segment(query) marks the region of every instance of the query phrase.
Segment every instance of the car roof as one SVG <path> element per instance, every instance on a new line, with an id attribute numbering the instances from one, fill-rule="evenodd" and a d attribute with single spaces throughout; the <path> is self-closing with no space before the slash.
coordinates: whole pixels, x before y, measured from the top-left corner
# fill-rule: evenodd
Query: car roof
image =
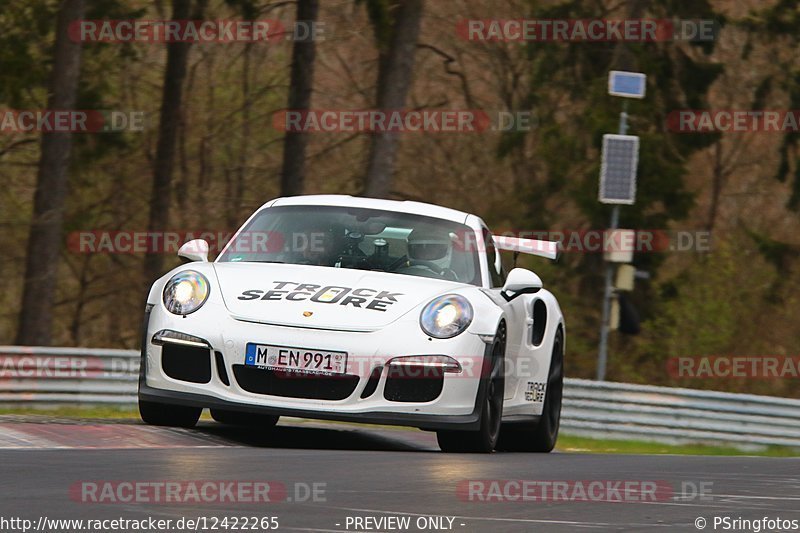
<path id="1" fill-rule="evenodd" d="M 464 212 L 436 205 L 412 201 L 402 201 L 357 197 L 346 195 L 304 195 L 306 196 L 282 197 L 267 203 L 262 207 L 293 206 L 311 205 L 316 206 L 330 206 L 363 208 L 414 214 L 447 220 L 464 224 L 469 214 Z"/>

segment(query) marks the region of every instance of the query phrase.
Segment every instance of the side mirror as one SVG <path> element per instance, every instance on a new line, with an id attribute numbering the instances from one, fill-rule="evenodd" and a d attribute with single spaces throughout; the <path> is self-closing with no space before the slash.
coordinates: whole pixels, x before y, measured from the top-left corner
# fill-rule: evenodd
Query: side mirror
<path id="1" fill-rule="evenodd" d="M 501 294 L 506 301 L 510 301 L 519 296 L 525 294 L 530 294 L 538 292 L 543 286 L 542 281 L 539 276 L 530 270 L 519 268 L 514 268 L 508 275 L 504 286 L 501 292 Z"/>
<path id="2" fill-rule="evenodd" d="M 178 256 L 193 262 L 199 261 L 202 262 L 208 262 L 209 245 L 208 242 L 202 239 L 196 239 L 185 243 L 180 248 L 178 252 Z"/>

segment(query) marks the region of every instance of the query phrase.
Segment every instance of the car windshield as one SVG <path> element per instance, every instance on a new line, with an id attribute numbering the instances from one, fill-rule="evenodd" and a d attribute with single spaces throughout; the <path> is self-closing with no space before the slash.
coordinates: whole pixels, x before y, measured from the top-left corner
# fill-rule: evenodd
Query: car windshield
<path id="1" fill-rule="evenodd" d="M 466 244 L 474 241 L 474 232 L 466 225 L 435 218 L 411 214 L 356 208 L 322 206 L 284 206 L 264 209 L 255 216 L 232 241 L 217 262 L 248 262 L 279 263 L 357 269 L 394 273 L 481 285 L 477 248 Z"/>

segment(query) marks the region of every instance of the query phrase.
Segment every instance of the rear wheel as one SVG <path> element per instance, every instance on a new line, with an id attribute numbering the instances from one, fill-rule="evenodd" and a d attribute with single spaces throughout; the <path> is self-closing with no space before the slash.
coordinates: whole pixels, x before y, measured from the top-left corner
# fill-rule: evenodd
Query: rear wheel
<path id="1" fill-rule="evenodd" d="M 562 330 L 558 328 L 554 342 L 542 415 L 537 423 L 531 424 L 510 424 L 502 426 L 497 450 L 549 453 L 553 449 L 556 443 L 559 430 L 563 391 L 563 377 L 564 343 Z"/>
<path id="2" fill-rule="evenodd" d="M 482 402 L 479 429 L 475 431 L 459 431 L 445 430 L 437 431 L 437 440 L 442 451 L 460 453 L 489 453 L 493 451 L 498 441 L 502 416 L 504 393 L 504 363 L 506 336 L 505 324 L 501 323 L 495 336 L 495 340 L 492 349 L 488 381 Z"/>
<path id="3" fill-rule="evenodd" d="M 211 409 L 210 412 L 212 418 L 217 422 L 228 425 L 248 427 L 255 429 L 268 429 L 273 427 L 278 423 L 279 416 L 268 415 L 216 409 Z"/>
<path id="4" fill-rule="evenodd" d="M 144 401 L 139 399 L 139 410 L 142 420 L 149 425 L 192 428 L 196 425 L 202 412 L 202 408 L 158 403 L 156 402 Z"/>

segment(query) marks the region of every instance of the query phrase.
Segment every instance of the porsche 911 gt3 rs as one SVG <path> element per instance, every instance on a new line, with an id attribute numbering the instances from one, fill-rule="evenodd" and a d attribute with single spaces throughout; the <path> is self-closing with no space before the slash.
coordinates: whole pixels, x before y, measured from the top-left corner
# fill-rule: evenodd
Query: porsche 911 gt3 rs
<path id="1" fill-rule="evenodd" d="M 212 263 L 208 259 L 208 243 L 199 239 L 185 244 L 178 254 L 188 261 L 153 283 L 146 304 L 138 404 L 145 423 L 189 427 L 196 425 L 203 408 L 209 408 L 213 418 L 222 423 L 268 428 L 283 416 L 401 425 L 435 431 L 443 451 L 489 452 L 495 449 L 550 452 L 559 432 L 566 325 L 557 301 L 534 272 L 518 268 L 505 273 L 499 250 L 556 258 L 557 243 L 492 235 L 482 220 L 474 215 L 429 204 L 338 196 L 304 196 L 271 200 L 250 217 Z"/>

